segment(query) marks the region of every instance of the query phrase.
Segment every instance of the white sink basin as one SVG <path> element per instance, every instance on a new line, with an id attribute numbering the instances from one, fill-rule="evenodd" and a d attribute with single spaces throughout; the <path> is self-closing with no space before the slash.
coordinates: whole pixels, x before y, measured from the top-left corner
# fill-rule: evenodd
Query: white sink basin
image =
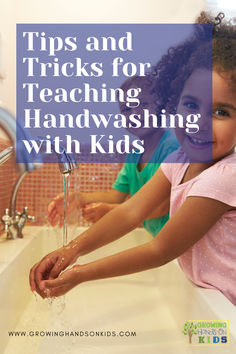
<path id="1" fill-rule="evenodd" d="M 172 262 L 160 268 L 127 276 L 85 283 L 72 290 L 64 297 L 53 300 L 51 306 L 48 299 L 43 300 L 37 296 L 37 301 L 30 291 L 28 283 L 28 276 L 30 267 L 45 254 L 60 246 L 59 231 L 42 227 L 27 227 L 24 239 L 11 241 L 0 240 L 0 304 L 0 333 L 1 353 L 8 354 L 36 354 L 58 353 L 121 354 L 188 353 L 202 352 L 215 354 L 218 350 L 225 354 L 235 352 L 236 348 L 236 309 L 219 291 L 199 288 L 188 281 L 176 262 Z M 222 348 L 217 345 L 195 346 L 188 344 L 188 338 L 182 332 L 184 325 L 187 320 L 212 321 L 229 320 L 230 336 L 230 342 Z M 137 229 L 120 240 L 102 248 L 80 259 L 79 263 L 87 262 L 148 241 L 152 238 L 143 229 Z M 9 336 L 8 331 L 17 331 L 23 334 Z M 84 230 L 79 228 L 76 235 Z M 130 332 L 136 332 L 135 336 Z M 126 332 L 126 336 L 121 335 Z"/>

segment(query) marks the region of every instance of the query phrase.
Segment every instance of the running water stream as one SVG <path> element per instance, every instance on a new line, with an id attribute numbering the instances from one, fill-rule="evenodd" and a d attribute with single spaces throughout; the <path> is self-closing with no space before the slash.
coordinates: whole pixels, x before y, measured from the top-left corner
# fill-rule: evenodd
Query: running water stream
<path id="1" fill-rule="evenodd" d="M 68 214 L 69 200 L 69 196 L 70 178 L 70 173 L 67 173 L 63 174 L 64 193 L 64 211 L 63 230 L 63 246 L 64 248 L 67 244 L 68 240 Z"/>
<path id="2" fill-rule="evenodd" d="M 68 217 L 69 197 L 70 177 L 70 173 L 66 173 L 64 174 L 63 175 L 64 197 L 64 206 L 63 225 L 63 238 L 62 243 L 63 241 L 63 247 L 67 246 L 68 240 Z M 65 296 L 62 296 L 58 298 L 54 298 L 50 297 L 50 291 L 47 296 L 48 304 L 50 307 L 56 299 L 58 301 L 56 301 L 58 308 L 58 314 L 62 312 L 64 310 L 65 306 Z"/>
<path id="3" fill-rule="evenodd" d="M 65 247 L 68 243 L 68 232 L 69 216 L 68 212 L 69 204 L 69 193 L 71 178 L 71 173 L 66 173 L 62 175 L 63 180 L 64 194 L 64 206 L 63 219 L 62 240 L 63 247 Z M 47 299 L 48 305 L 52 310 L 52 306 L 54 303 L 54 309 L 56 314 L 59 315 L 62 313 L 65 308 L 65 295 L 63 296 L 57 297 L 59 298 L 50 297 L 50 293 L 48 290 L 47 295 Z M 38 302 L 39 296 L 35 291 L 33 293 L 35 297 L 36 302 Z M 78 173 L 77 175 L 75 187 L 78 188 L 79 183 L 78 178 Z"/>

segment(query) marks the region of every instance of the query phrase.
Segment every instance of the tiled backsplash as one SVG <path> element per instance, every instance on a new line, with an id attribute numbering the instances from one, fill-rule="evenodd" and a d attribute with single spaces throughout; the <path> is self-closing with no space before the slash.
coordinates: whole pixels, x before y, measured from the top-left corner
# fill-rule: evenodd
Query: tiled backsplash
<path id="1" fill-rule="evenodd" d="M 24 206 L 28 206 L 30 215 L 34 215 L 36 218 L 36 224 L 41 225 L 47 222 L 47 207 L 52 198 L 64 191 L 63 178 L 59 171 L 57 164 L 45 164 L 43 167 L 35 171 L 28 173 L 23 182 L 19 190 L 17 201 L 17 210 L 22 211 Z M 85 192 L 102 191 L 109 191 L 121 167 L 121 164 L 80 164 L 78 170 L 73 172 L 70 179 L 70 189 L 73 190 L 78 189 Z M 3 215 L 6 207 L 8 209 L 13 186 L 18 176 L 13 156 L 10 160 L 0 167 L 0 219 Z M 80 212 L 77 215 L 79 225 L 83 226 L 87 226 L 88 224 L 82 217 Z M 0 141 L 0 152 L 9 145 L 4 141 Z M 0 231 L 3 232 L 3 225 L 1 221 Z"/>
<path id="2" fill-rule="evenodd" d="M 5 209 L 9 207 L 10 200 L 13 186 L 14 185 L 15 177 L 15 167 L 12 162 L 13 158 L 10 158 L 4 165 L 0 166 L 0 218 L 1 219 L 5 212 Z M 0 142 L 0 151 L 2 151 L 9 146 L 10 146 L 9 142 L 6 141 L 1 139 Z M 4 227 L 3 223 L 0 221 L 0 233 L 3 231 Z"/>

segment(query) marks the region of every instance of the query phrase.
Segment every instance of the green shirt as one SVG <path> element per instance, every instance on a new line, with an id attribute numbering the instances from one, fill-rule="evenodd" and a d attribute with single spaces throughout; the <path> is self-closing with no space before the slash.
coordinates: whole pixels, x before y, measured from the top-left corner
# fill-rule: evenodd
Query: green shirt
<path id="1" fill-rule="evenodd" d="M 137 167 L 139 158 L 137 155 L 137 163 L 125 163 L 123 167 L 119 173 L 116 180 L 113 185 L 112 188 L 122 192 L 130 194 L 132 196 L 153 176 L 159 167 L 161 163 L 168 155 L 179 147 L 179 145 L 176 139 L 170 132 L 166 131 L 163 135 L 150 161 L 158 161 L 158 163 L 147 163 L 147 164 L 142 171 L 139 171 Z M 144 221 L 143 225 L 147 231 L 151 233 L 155 237 L 169 219 L 169 214 L 162 217 L 149 219 Z M 127 160 L 130 158 L 128 156 Z"/>

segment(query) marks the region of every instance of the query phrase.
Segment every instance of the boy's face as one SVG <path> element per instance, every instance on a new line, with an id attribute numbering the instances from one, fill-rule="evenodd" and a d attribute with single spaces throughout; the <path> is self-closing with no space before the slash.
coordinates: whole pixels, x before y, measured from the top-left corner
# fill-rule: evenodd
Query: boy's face
<path id="1" fill-rule="evenodd" d="M 186 133 L 184 129 L 176 129 L 176 135 L 182 146 L 192 162 L 216 161 L 233 152 L 236 144 L 236 97 L 229 85 L 229 80 L 224 76 L 219 74 L 215 71 L 211 72 L 205 69 L 198 69 L 194 71 L 186 82 L 181 95 L 177 109 L 177 113 L 182 114 L 184 118 L 189 114 L 195 114 L 200 113 L 201 117 L 198 122 L 199 126 L 199 132 L 194 134 Z"/>
<path id="2" fill-rule="evenodd" d="M 141 127 L 139 128 L 127 128 L 127 131 L 134 135 L 139 137 L 142 138 L 154 133 L 156 129 L 148 128 L 144 128 L 142 127 L 144 122 L 144 114 L 143 110 L 145 109 L 149 110 L 149 114 L 156 114 L 156 106 L 154 96 L 149 92 L 149 88 L 145 86 L 140 93 L 138 97 L 140 101 L 140 103 L 137 107 L 133 107 L 131 103 L 131 107 L 127 107 L 126 102 L 120 102 L 119 104 L 120 108 L 120 112 L 127 118 L 127 126 L 130 121 L 129 120 L 129 116 L 132 114 L 139 115 L 140 117 L 139 121 L 141 122 Z M 128 89 L 134 88 L 137 90 L 138 86 L 132 86 Z"/>

